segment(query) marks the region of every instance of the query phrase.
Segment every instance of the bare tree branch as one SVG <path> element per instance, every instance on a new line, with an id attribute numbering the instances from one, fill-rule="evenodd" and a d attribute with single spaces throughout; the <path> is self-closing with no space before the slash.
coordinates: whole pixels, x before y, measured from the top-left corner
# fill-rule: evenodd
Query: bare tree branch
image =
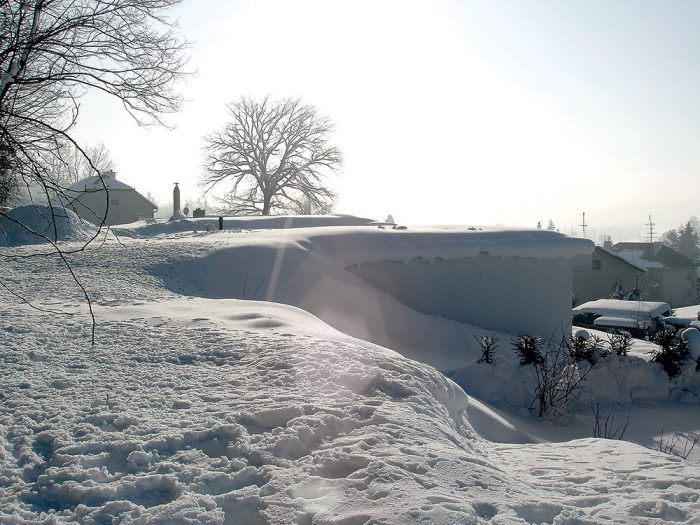
<path id="1" fill-rule="evenodd" d="M 78 101 L 87 90 L 97 90 L 119 100 L 127 112 L 141 125 L 164 123 L 163 117 L 180 109 L 181 97 L 174 92 L 173 84 L 184 76 L 186 44 L 176 36 L 174 24 L 166 17 L 167 10 L 182 0 L 0 0 L 0 206 L 9 202 L 19 190 L 26 192 L 26 200 L 34 204 L 46 204 L 53 233 L 38 232 L 0 210 L 0 218 L 17 224 L 26 232 L 49 245 L 51 249 L 27 255 L 0 253 L 3 258 L 25 258 L 28 262 L 35 256 L 52 255 L 59 257 L 86 299 L 92 321 L 92 336 L 94 344 L 95 320 L 89 295 L 65 255 L 82 250 L 101 235 L 109 207 L 109 196 L 101 172 L 112 167 L 104 147 L 90 148 L 82 146 L 71 137 L 70 131 L 77 122 L 80 107 Z M 77 249 L 65 250 L 59 245 L 56 221 L 71 198 L 66 189 L 75 179 L 93 175 L 100 177 L 106 200 L 105 212 L 96 218 L 98 229 L 94 236 Z M 17 293 L 3 286 L 11 295 Z"/>

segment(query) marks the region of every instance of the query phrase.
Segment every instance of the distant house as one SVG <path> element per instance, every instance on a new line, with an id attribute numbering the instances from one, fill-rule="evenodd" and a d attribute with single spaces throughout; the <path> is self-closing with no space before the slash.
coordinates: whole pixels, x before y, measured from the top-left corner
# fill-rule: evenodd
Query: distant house
<path id="1" fill-rule="evenodd" d="M 107 210 L 107 217 L 104 223 L 108 225 L 123 224 L 145 219 L 152 219 L 158 207 L 132 187 L 116 179 L 116 175 L 113 171 L 104 172 L 102 181 L 98 176 L 89 177 L 81 180 L 69 187 L 65 193 L 69 198 L 68 206 L 80 217 L 89 222 L 100 224 Z M 107 191 L 109 196 L 109 205 L 107 209 Z"/>
<path id="2" fill-rule="evenodd" d="M 616 283 L 620 284 L 625 295 L 640 287 L 640 279 L 646 271 L 642 265 L 629 261 L 610 249 L 596 245 L 594 252 L 583 264 L 573 266 L 573 293 L 577 305 L 593 300 L 610 298 Z"/>
<path id="3" fill-rule="evenodd" d="M 652 301 L 661 301 L 669 303 L 672 307 L 680 307 L 695 304 L 700 300 L 700 291 L 697 285 L 696 276 L 698 264 L 672 248 L 660 242 L 620 242 L 613 246 L 614 252 L 633 264 L 644 267 L 647 271 L 640 279 L 640 288 L 643 300 Z"/>

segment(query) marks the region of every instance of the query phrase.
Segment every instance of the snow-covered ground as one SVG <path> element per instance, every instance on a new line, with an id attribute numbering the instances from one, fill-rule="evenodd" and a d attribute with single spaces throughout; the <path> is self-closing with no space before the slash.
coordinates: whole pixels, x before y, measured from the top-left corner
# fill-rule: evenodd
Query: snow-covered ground
<path id="1" fill-rule="evenodd" d="M 305 273 L 271 275 L 261 284 L 255 271 L 263 252 L 296 245 L 295 256 L 312 253 L 314 241 L 333 253 L 311 229 L 301 241 L 299 233 L 235 231 L 207 234 L 183 229 L 151 237 L 141 234 L 69 257 L 92 297 L 98 322 L 95 347 L 89 345 L 90 326 L 82 296 L 56 258 L 3 259 L 3 282 L 44 311 L 37 311 L 1 289 L 0 344 L 0 523 L 343 523 L 700 523 L 700 470 L 696 464 L 634 443 L 590 438 L 590 418 L 576 412 L 567 426 L 544 422 L 477 397 L 464 378 L 472 378 L 481 392 L 518 391 L 506 333 L 497 366 L 473 364 L 481 353 L 471 334 L 487 335 L 477 328 L 419 313 L 368 285 L 328 259 L 313 258 Z M 644 444 L 654 446 L 652 429 L 666 425 L 666 433 L 700 429 L 694 383 L 625 404 L 617 394 L 603 404 L 605 409 L 630 413 L 630 435 Z M 286 304 L 230 298 L 264 299 L 272 291 L 287 298 Z M 41 248 L 3 249 L 3 255 L 30 255 Z M 435 368 L 461 376 L 467 393 Z M 323 302 L 308 291 L 339 294 Z M 659 366 L 631 357 L 645 371 Z M 313 315 L 292 305 L 318 305 Z M 442 246 L 441 250 L 470 250 L 474 247 Z M 358 249 L 343 252 L 367 259 Z"/>

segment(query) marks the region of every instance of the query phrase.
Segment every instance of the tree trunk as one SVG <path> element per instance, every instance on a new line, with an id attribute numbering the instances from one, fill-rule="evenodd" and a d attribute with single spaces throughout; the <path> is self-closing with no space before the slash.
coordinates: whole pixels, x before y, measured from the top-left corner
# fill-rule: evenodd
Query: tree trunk
<path id="1" fill-rule="evenodd" d="M 262 215 L 264 216 L 268 216 L 270 215 L 271 207 L 271 196 L 265 195 L 263 198 L 263 204 Z"/>

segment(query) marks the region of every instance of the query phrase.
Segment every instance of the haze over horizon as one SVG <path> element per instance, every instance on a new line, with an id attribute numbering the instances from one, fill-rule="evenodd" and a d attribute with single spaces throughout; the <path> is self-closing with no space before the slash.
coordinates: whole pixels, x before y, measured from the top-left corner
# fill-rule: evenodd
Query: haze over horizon
<path id="1" fill-rule="evenodd" d="M 93 92 L 82 99 L 81 120 L 75 134 L 87 143 L 103 142 L 112 152 L 119 178 L 162 202 L 169 200 L 173 182 L 180 182 L 185 203 L 199 198 L 203 137 L 226 123 L 225 104 L 243 96 L 300 97 L 336 123 L 335 141 L 346 157 L 341 175 L 331 181 L 339 196 L 337 212 L 382 219 L 390 213 L 403 224 L 498 224 L 530 227 L 553 220 L 562 233 L 574 233 L 585 210 L 590 239 L 608 233 L 616 240 L 639 240 L 651 213 L 659 234 L 698 214 L 696 138 L 700 131 L 700 73 L 697 67 L 700 37 L 694 27 L 700 13 L 700 4 L 688 0 L 665 4 L 649 1 L 553 3 L 427 1 L 343 2 L 263 0 L 186 2 L 175 11 L 183 35 L 192 42 L 190 67 L 198 72 L 180 87 L 188 102 L 170 121 L 176 129 L 138 128 L 117 103 Z"/>

